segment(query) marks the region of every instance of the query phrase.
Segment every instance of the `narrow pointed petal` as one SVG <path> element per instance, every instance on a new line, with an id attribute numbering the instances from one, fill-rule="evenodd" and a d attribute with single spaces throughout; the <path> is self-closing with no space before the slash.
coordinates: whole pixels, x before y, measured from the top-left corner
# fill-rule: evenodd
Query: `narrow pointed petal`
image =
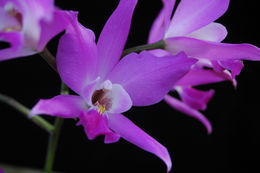
<path id="1" fill-rule="evenodd" d="M 162 100 L 165 94 L 167 94 L 174 84 L 187 73 L 190 69 L 191 65 L 197 61 L 191 58 L 187 58 L 184 53 L 179 54 L 175 56 L 167 56 L 159 58 L 145 51 L 137 55 L 136 53 L 130 54 L 122 59 L 119 63 L 108 76 L 108 79 L 113 83 L 117 83 L 121 85 L 127 92 L 130 96 L 135 106 L 142 106 L 154 104 Z"/>
<path id="2" fill-rule="evenodd" d="M 170 38 L 166 39 L 166 50 L 167 50 L 172 53 L 175 54 L 179 53 L 180 51 L 184 51 L 188 56 L 195 57 L 199 59 L 203 58 L 211 60 L 255 60 L 259 61 L 260 59 L 260 49 L 254 45 L 248 44 L 242 43 L 244 44 L 237 44 L 221 43 L 199 40 L 194 38 L 182 37 L 172 37 L 174 38 Z"/>
<path id="3" fill-rule="evenodd" d="M 141 148 L 146 151 L 151 152 L 164 161 L 167 167 L 167 169 L 168 173 L 171 169 L 172 164 L 170 156 L 166 148 L 153 138 L 146 133 L 132 122 L 124 116 L 120 114 L 112 114 L 108 116 L 108 124 L 111 129 L 116 133 L 129 142 Z"/>
<path id="4" fill-rule="evenodd" d="M 30 49 L 24 47 L 23 44 L 23 37 L 22 33 L 18 32 L 0 32 L 0 40 L 6 42 L 10 44 L 10 46 L 9 48 L 1 49 L 0 52 L 0 61 L 5 60 L 16 58 L 20 57 L 25 56 L 31 55 L 36 53 L 36 52 Z"/>
<path id="5" fill-rule="evenodd" d="M 78 117 L 81 111 L 87 109 L 87 107 L 84 101 L 80 96 L 68 95 L 59 95 L 50 99 L 41 99 L 32 109 L 30 113 L 30 115 L 31 117 L 36 115 L 43 114 L 49 115 L 52 116 L 56 116 L 64 118 L 73 118 Z"/>
<path id="6" fill-rule="evenodd" d="M 130 28 L 131 21 L 134 9 L 136 5 L 137 1 L 138 0 L 120 0 L 120 2 L 118 6 L 111 16 L 110 17 L 104 27 L 98 40 L 98 49 L 99 67 L 98 65 L 99 71 L 99 76 L 100 76 L 102 80 L 107 74 L 115 65 L 119 60 L 126 42 Z"/>
<path id="7" fill-rule="evenodd" d="M 182 0 L 178 6 L 171 22 L 168 30 L 166 33 L 165 38 L 167 38 L 175 36 L 184 36 L 193 32 L 203 27 L 214 21 L 224 14 L 227 9 L 229 4 L 229 0 Z"/>
<path id="8" fill-rule="evenodd" d="M 49 20 L 41 20 L 40 23 L 41 29 L 40 38 L 38 44 L 38 51 L 39 51 L 43 50 L 46 45 L 53 37 L 59 33 L 64 30 L 69 23 L 68 23 L 66 12 L 61 10 L 56 9 L 53 14 L 52 20 L 48 21 Z"/>
<path id="9" fill-rule="evenodd" d="M 198 120 L 204 125 L 207 130 L 208 134 L 211 134 L 212 132 L 212 127 L 210 121 L 202 114 L 197 110 L 194 109 L 190 107 L 184 103 L 180 101 L 169 95 L 166 95 L 164 98 L 165 101 L 171 106 L 177 110 L 186 114 Z"/>
<path id="10" fill-rule="evenodd" d="M 163 0 L 163 7 L 159 14 L 152 25 L 151 29 L 149 34 L 148 43 L 152 43 L 160 40 L 164 38 L 164 35 L 169 26 L 170 20 L 174 5 L 176 0 Z"/>
<path id="11" fill-rule="evenodd" d="M 205 110 L 207 106 L 207 104 L 214 94 L 214 90 L 204 91 L 199 90 L 189 87 L 183 87 L 179 89 L 177 89 L 177 90 L 180 95 L 181 98 L 183 102 L 192 108 L 198 110 Z"/>
<path id="12" fill-rule="evenodd" d="M 67 28 L 65 35 L 62 36 L 60 40 L 57 52 L 57 67 L 60 75 L 63 81 L 73 90 L 78 94 L 82 94 L 84 87 L 90 82 L 97 78 L 97 48 L 95 42 L 95 37 L 93 32 L 83 27 L 77 20 L 77 12 L 68 12 L 68 18 L 72 24 Z"/>
<path id="13" fill-rule="evenodd" d="M 184 86 L 182 87 L 196 86 L 206 84 L 221 82 L 227 80 L 226 78 L 221 75 L 221 74 L 216 72 L 212 70 L 200 69 L 191 69 L 188 73 L 175 84 L 175 86 Z"/>
<path id="14" fill-rule="evenodd" d="M 108 126 L 107 120 L 105 116 L 101 115 L 95 110 L 92 109 L 87 112 L 83 111 L 80 113 L 79 118 L 80 120 L 77 125 L 82 125 L 89 140 L 92 140 L 96 138 L 98 136 L 103 135 L 107 136 L 105 138 L 105 142 L 108 143 L 116 142 L 119 140 L 120 136 L 111 131 Z"/>
<path id="15" fill-rule="evenodd" d="M 210 41 L 219 42 L 223 41 L 227 35 L 227 31 L 225 27 L 221 24 L 213 22 L 201 28 L 200 29 L 193 32 L 186 37 L 190 37 L 195 38 L 202 40 Z"/>

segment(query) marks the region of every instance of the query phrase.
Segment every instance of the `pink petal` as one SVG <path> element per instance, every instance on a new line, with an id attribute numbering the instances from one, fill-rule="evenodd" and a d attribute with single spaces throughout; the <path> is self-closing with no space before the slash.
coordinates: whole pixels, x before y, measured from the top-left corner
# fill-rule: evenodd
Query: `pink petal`
<path id="1" fill-rule="evenodd" d="M 141 148 L 146 151 L 151 152 L 164 161 L 167 167 L 167 171 L 168 173 L 171 169 L 172 164 L 170 156 L 166 148 L 157 141 L 142 130 L 138 127 L 132 122 L 121 114 L 110 114 L 108 117 L 108 124 L 111 129 L 116 133 L 129 142 Z"/>
<path id="2" fill-rule="evenodd" d="M 152 26 L 149 34 L 148 43 L 152 43 L 160 40 L 163 39 L 165 33 L 168 28 L 170 21 L 171 16 L 175 2 L 177 0 L 163 0 L 163 7 L 159 14 L 155 20 Z"/>
<path id="3" fill-rule="evenodd" d="M 225 27 L 221 24 L 213 22 L 203 27 L 198 30 L 195 31 L 188 35 L 188 37 L 196 38 L 202 40 L 211 41 L 220 42 L 224 40 L 227 35 L 227 31 Z"/>
<path id="4" fill-rule="evenodd" d="M 212 127 L 210 122 L 205 116 L 195 109 L 194 109 L 190 107 L 184 103 L 180 101 L 169 95 L 166 95 L 164 98 L 165 101 L 171 106 L 177 110 L 186 114 L 192 117 L 193 117 L 198 120 L 206 127 L 208 134 L 211 134 L 212 132 Z"/>
<path id="5" fill-rule="evenodd" d="M 178 90 L 177 88 L 177 90 L 180 95 L 183 102 L 187 105 L 194 109 L 199 110 L 205 110 L 207 106 L 207 104 L 214 94 L 214 90 L 204 91 L 199 90 L 189 87 L 184 87 Z"/>
<path id="6" fill-rule="evenodd" d="M 111 16 L 110 17 L 104 27 L 99 38 L 97 46 L 98 46 L 99 70 L 99 76 L 100 76 L 102 80 L 107 74 L 115 65 L 119 60 L 126 42 L 130 28 L 131 21 L 133 12 L 137 2 L 137 0 L 120 0 L 120 2 L 118 6 Z"/>
<path id="7" fill-rule="evenodd" d="M 41 99 L 32 109 L 30 113 L 30 116 L 38 115 L 40 114 L 44 114 L 52 116 L 56 116 L 64 118 L 71 118 L 78 117 L 80 112 L 87 109 L 87 106 L 84 101 L 80 96 L 68 95 L 59 95 L 50 99 Z"/>
<path id="8" fill-rule="evenodd" d="M 24 35 L 20 32 L 0 32 L 0 40 L 6 42 L 7 42 L 10 44 L 10 48 L 1 49 L 0 52 L 0 61 L 5 60 L 16 58 L 20 57 L 25 56 L 31 55 L 36 53 L 36 52 L 28 48 L 24 47 L 23 36 Z"/>
<path id="9" fill-rule="evenodd" d="M 77 12 L 68 12 L 68 18 L 72 24 L 67 28 L 65 35 L 62 36 L 59 43 L 57 53 L 57 67 L 60 75 L 63 81 L 73 90 L 78 94 L 82 94 L 84 87 L 90 82 L 97 78 L 97 48 L 95 42 L 95 37 L 93 32 L 83 27 L 77 20 Z"/>
<path id="10" fill-rule="evenodd" d="M 192 86 L 196 86 L 200 85 L 213 83 L 220 82 L 227 80 L 227 79 L 220 74 L 212 70 L 200 69 L 191 69 L 188 73 L 175 84 L 175 86 L 185 86 L 187 87 Z"/>
<path id="11" fill-rule="evenodd" d="M 49 20 L 41 20 L 40 23 L 41 29 L 40 38 L 38 44 L 38 51 L 44 50 L 43 49 L 50 40 L 56 35 L 65 29 L 68 24 L 67 16 L 64 11 L 56 9 L 55 9 L 52 20 L 48 21 Z"/>
<path id="12" fill-rule="evenodd" d="M 77 125 L 83 125 L 85 132 L 89 140 L 93 140 L 94 139 L 98 136 L 101 135 L 105 135 L 105 143 L 109 143 L 116 142 L 119 140 L 120 136 L 111 131 L 108 126 L 107 120 L 105 116 L 101 115 L 95 110 L 91 109 L 93 110 L 89 110 L 88 112 L 82 111 L 79 115 L 80 120 Z"/>
<path id="13" fill-rule="evenodd" d="M 260 60 L 260 49 L 250 44 L 238 44 L 220 43 L 200 40 L 192 38 L 186 37 L 173 37 L 175 38 L 170 38 L 166 39 L 166 50 L 170 51 L 171 53 L 176 54 L 180 52 L 180 51 L 184 51 L 188 56 L 195 57 L 199 59 L 202 58 L 213 60 L 242 60 L 240 59 L 247 60 Z"/>
<path id="14" fill-rule="evenodd" d="M 142 106 L 154 104 L 158 102 L 163 99 L 164 95 L 171 89 L 174 84 L 190 70 L 190 66 L 197 61 L 191 58 L 187 58 L 184 53 L 179 54 L 175 56 L 167 56 L 159 58 L 153 55 L 148 52 L 144 51 L 139 54 L 134 53 L 130 54 L 124 58 L 119 63 L 108 76 L 108 79 L 113 83 L 117 83 L 123 86 L 123 87 L 127 92 L 130 96 L 135 106 Z"/>
<path id="15" fill-rule="evenodd" d="M 217 19 L 224 14 L 227 9 L 229 4 L 229 0 L 182 0 L 178 6 L 171 22 L 168 30 L 166 33 L 165 38 L 173 37 L 178 36 L 184 36 L 189 34 L 207 25 Z"/>
<path id="16" fill-rule="evenodd" d="M 114 113 L 120 113 L 124 112 L 128 110 L 132 107 L 132 101 L 129 95 L 128 94 L 121 85 L 117 84 L 113 84 L 112 87 L 112 89 L 109 94 L 111 94 L 112 99 L 113 98 L 112 102 L 112 106 L 109 112 Z"/>

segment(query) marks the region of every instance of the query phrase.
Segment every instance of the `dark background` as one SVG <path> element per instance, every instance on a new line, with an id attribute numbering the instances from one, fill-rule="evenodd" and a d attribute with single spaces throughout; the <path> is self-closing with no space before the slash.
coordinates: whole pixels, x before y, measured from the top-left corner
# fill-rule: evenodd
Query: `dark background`
<path id="1" fill-rule="evenodd" d="M 208 136 L 204 127 L 196 120 L 174 110 L 163 102 L 149 107 L 135 107 L 123 114 L 169 149 L 173 163 L 173 172 L 177 173 L 196 172 L 204 173 L 231 172 L 241 171 L 246 172 L 259 172 L 259 127 L 260 105 L 258 99 L 260 95 L 258 77 L 260 73 L 260 63 L 245 61 L 245 67 L 237 78 L 238 86 L 235 90 L 231 83 L 227 82 L 200 87 L 204 89 L 214 88 L 216 92 L 207 109 L 204 113 L 213 124 L 213 133 Z M 71 173 L 132 172 L 155 172 L 162 173 L 166 170 L 163 162 L 155 156 L 140 149 L 122 139 L 117 143 L 107 145 L 103 143 L 103 136 L 91 141 L 86 138 L 82 127 L 75 127 L 76 121 L 71 119 L 65 121 L 62 131 L 54 169 L 58 171 Z M 0 163 L 37 168 L 42 168 L 44 164 L 48 134 L 28 120 L 21 114 L 0 102 Z M 60 81 L 58 75 L 43 61 L 39 55 L 0 62 L 1 83 L 0 92 L 13 97 L 30 108 L 41 98 L 49 98 L 59 94 Z M 232 1 L 227 12 L 217 21 L 225 25 L 229 32 L 225 42 L 236 43 L 250 43 L 259 47 L 259 34 L 260 28 L 258 24 L 259 13 L 256 3 L 243 1 Z M 56 4 L 63 9 L 79 11 L 79 19 L 82 24 L 95 31 L 97 39 L 105 22 L 117 5 L 117 0 L 73 1 L 56 0 Z M 146 43 L 148 32 L 152 22 L 161 8 L 160 0 L 139 0 L 134 16 L 130 35 L 126 47 L 129 47 Z M 47 45 L 55 54 L 57 38 Z M 52 118 L 47 118 L 52 122 Z"/>

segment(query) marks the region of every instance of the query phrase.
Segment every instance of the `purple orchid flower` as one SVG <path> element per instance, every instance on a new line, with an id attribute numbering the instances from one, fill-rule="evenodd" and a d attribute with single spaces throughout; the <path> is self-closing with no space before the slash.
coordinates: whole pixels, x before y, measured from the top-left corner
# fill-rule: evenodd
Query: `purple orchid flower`
<path id="1" fill-rule="evenodd" d="M 196 61 L 195 59 L 189 58 L 183 53 L 173 56 L 165 56 L 160 59 L 145 51 L 139 54 L 133 53 L 128 55 L 121 60 L 119 60 L 128 36 L 132 16 L 137 0 L 120 0 L 120 3 L 105 25 L 96 45 L 95 41 L 95 37 L 92 31 L 83 27 L 77 20 L 77 14 L 72 12 L 68 13 L 71 24 L 66 30 L 65 35 L 61 37 L 58 48 L 57 57 L 57 65 L 59 73 L 62 79 L 72 90 L 76 92 L 80 96 L 70 95 L 60 95 L 53 98 L 39 101 L 33 108 L 30 115 L 45 114 L 67 118 L 79 118 L 78 125 L 82 125 L 89 140 L 91 140 L 100 135 L 105 135 L 104 143 L 110 143 L 117 142 L 121 137 L 143 149 L 156 155 L 164 161 L 167 166 L 167 171 L 170 171 L 172 163 L 167 149 L 158 142 L 143 131 L 120 113 L 127 111 L 133 106 L 144 106 L 154 104 L 162 100 L 165 95 L 171 89 L 175 82 L 185 75 Z"/>
<path id="2" fill-rule="evenodd" d="M 63 11 L 55 8 L 54 4 L 54 0 L 1 0 L 0 5 L 0 39 L 1 41 L 9 43 L 11 47 L 4 49 L 0 49 L 0 60 L 5 60 L 13 58 L 31 55 L 42 51 L 50 39 L 65 29 L 68 24 Z"/>
<path id="3" fill-rule="evenodd" d="M 3 169 L 1 167 L 0 169 L 0 173 L 4 173 Z"/>
<path id="4" fill-rule="evenodd" d="M 174 55 L 182 50 L 189 56 L 199 60 L 192 68 L 190 72 L 174 85 L 173 90 L 178 92 L 182 100 L 180 101 L 168 95 L 165 96 L 165 101 L 173 107 L 201 121 L 207 129 L 209 134 L 213 131 L 210 122 L 198 110 L 205 110 L 207 103 L 214 94 L 214 90 L 204 91 L 200 91 L 191 87 L 200 85 L 218 82 L 226 80 L 232 81 L 234 86 L 238 85 L 235 78 L 240 72 L 243 67 L 242 59 L 249 60 L 260 60 L 260 49 L 250 44 L 237 44 L 219 43 L 224 40 L 227 34 L 226 28 L 222 25 L 213 21 L 224 14 L 227 9 L 229 4 L 229 0 L 181 0 L 177 8 L 173 17 L 171 18 L 172 12 L 175 4 L 175 0 L 163 0 L 163 8 L 154 22 L 150 32 L 148 42 L 151 43 L 164 39 L 165 41 L 167 51 L 159 50 L 152 51 L 152 53 L 158 56 L 166 55 L 170 53 Z"/>

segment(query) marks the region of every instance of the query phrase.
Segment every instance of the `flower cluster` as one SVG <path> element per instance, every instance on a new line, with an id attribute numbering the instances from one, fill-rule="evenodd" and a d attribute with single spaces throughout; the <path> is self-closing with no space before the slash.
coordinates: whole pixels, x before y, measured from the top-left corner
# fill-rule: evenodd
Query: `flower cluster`
<path id="1" fill-rule="evenodd" d="M 30 118 L 42 114 L 64 118 L 76 118 L 78 121 L 77 125 L 82 125 L 89 140 L 95 139 L 97 136 L 104 135 L 104 143 L 115 143 L 121 138 L 145 150 L 154 154 L 164 161 L 169 172 L 172 166 L 170 155 L 165 147 L 138 127 L 121 113 L 128 111 L 133 106 L 148 106 L 164 100 L 172 107 L 199 120 L 206 128 L 209 134 L 213 131 L 209 120 L 199 111 L 206 109 L 208 101 L 212 98 L 215 90 L 203 91 L 194 88 L 195 86 L 230 80 L 236 87 L 237 83 L 235 78 L 244 66 L 242 60 L 260 60 L 260 49 L 250 44 L 236 44 L 222 43 L 227 34 L 226 27 L 214 21 L 224 14 L 228 7 L 230 0 L 181 0 L 172 16 L 175 0 L 162 0 L 163 7 L 154 22 L 150 31 L 147 45 L 159 43 L 163 44 L 153 50 L 140 50 L 123 54 L 137 0 L 121 0 L 115 10 L 107 21 L 97 41 L 93 32 L 79 23 L 78 18 L 78 12 L 61 10 L 54 6 L 54 0 L 1 0 L 0 5 L 0 40 L 9 43 L 10 47 L 0 50 L 0 61 L 40 53 L 45 49 L 47 43 L 56 35 L 65 30 L 59 41 L 56 58 L 57 70 L 62 80 L 76 95 L 59 95 L 49 99 L 41 99 L 29 112 Z M 180 100 L 169 95 L 171 91 L 178 92 Z"/>

